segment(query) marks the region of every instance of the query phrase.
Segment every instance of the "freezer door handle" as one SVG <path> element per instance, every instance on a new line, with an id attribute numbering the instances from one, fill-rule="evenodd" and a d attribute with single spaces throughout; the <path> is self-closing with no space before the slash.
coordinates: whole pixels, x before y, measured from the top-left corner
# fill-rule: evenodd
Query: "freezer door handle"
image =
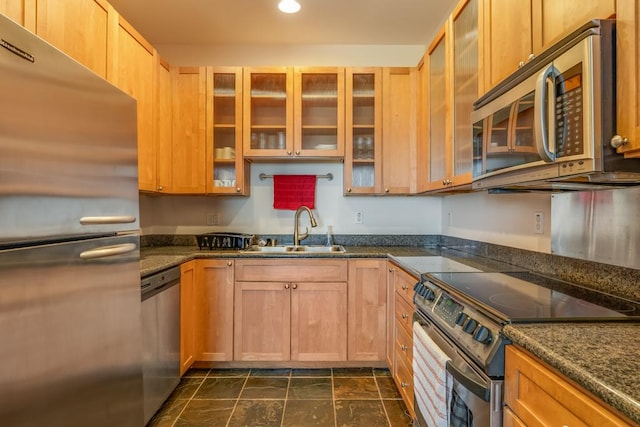
<path id="1" fill-rule="evenodd" d="M 82 259 L 92 259 L 101 258 L 124 254 L 134 251 L 137 247 L 136 244 L 129 243 L 117 245 L 102 247 L 97 248 L 81 252 L 79 257 Z"/>
<path id="2" fill-rule="evenodd" d="M 124 215 L 125 216 L 106 216 L 84 217 L 80 218 L 80 223 L 83 225 L 92 225 L 115 224 L 125 224 L 132 223 L 136 221 L 136 217 Z"/>

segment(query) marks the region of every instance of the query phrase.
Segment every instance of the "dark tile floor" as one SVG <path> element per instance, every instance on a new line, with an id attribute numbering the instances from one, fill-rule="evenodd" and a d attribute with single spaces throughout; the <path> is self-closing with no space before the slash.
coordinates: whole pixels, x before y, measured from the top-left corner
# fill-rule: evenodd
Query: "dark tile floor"
<path id="1" fill-rule="evenodd" d="M 172 395 L 149 423 L 147 427 L 190 426 L 232 427 L 245 426 L 324 426 L 339 427 L 364 426 L 368 427 L 389 426 L 411 426 L 411 419 L 387 369 L 358 368 L 354 369 L 193 369 L 187 372 Z"/>

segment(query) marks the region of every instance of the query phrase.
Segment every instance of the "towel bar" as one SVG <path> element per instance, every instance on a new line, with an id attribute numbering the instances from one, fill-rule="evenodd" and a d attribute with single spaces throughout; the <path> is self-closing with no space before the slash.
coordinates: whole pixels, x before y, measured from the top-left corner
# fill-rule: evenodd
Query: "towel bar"
<path id="1" fill-rule="evenodd" d="M 316 178 L 319 179 L 328 179 L 329 181 L 333 180 L 333 175 L 332 173 L 328 173 L 324 175 L 316 175 Z M 260 173 L 262 174 L 259 174 L 259 179 L 262 181 L 266 179 L 273 178 L 273 175 L 268 175 L 264 173 Z"/>

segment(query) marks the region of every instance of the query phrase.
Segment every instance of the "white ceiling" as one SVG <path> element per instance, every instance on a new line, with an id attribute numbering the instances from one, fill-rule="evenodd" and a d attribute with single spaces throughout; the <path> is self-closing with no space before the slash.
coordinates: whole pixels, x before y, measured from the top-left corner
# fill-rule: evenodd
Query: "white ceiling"
<path id="1" fill-rule="evenodd" d="M 263 46 L 279 46 L 294 50 L 302 46 L 351 45 L 369 45 L 404 48 L 408 46 L 425 48 L 443 23 L 455 5 L 456 0 L 299 0 L 302 7 L 299 13 L 291 15 L 284 14 L 277 9 L 278 0 L 109 0 L 118 12 L 164 55 L 168 52 L 177 52 L 177 46 L 194 54 L 194 49 L 227 49 L 251 46 L 254 50 Z"/>

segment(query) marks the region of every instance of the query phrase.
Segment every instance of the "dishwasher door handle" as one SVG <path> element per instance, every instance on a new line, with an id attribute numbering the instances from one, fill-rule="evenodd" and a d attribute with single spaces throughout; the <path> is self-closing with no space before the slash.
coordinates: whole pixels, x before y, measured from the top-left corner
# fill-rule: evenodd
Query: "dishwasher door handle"
<path id="1" fill-rule="evenodd" d="M 91 259 L 102 258 L 119 255 L 125 254 L 133 251 L 137 249 L 137 245 L 132 243 L 127 243 L 118 245 L 102 247 L 91 249 L 80 253 L 80 259 Z"/>

